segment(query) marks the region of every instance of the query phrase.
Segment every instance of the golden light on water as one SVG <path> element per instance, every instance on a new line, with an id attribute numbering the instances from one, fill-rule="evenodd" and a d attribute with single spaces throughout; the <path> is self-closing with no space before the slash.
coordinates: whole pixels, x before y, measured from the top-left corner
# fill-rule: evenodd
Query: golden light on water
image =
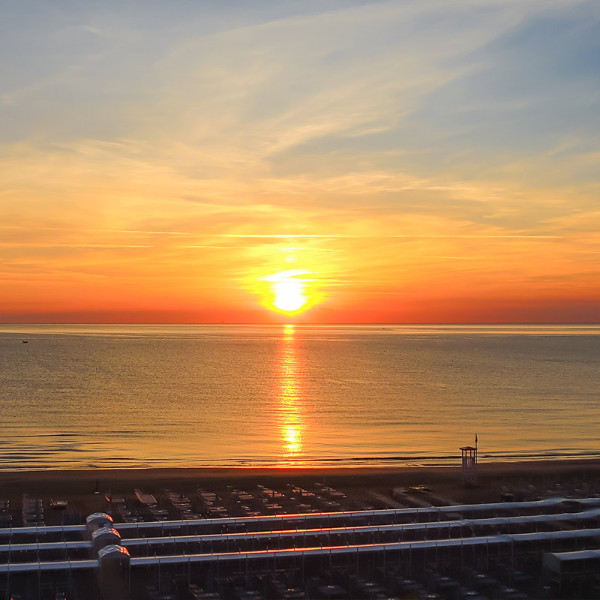
<path id="1" fill-rule="evenodd" d="M 302 464 L 301 458 L 303 447 L 303 434 L 306 427 L 305 414 L 305 409 L 302 399 L 298 376 L 298 368 L 295 342 L 295 330 L 293 325 L 285 325 L 282 346 L 280 388 L 280 394 L 278 412 L 278 416 L 281 444 L 281 461 L 287 466 L 298 466 Z"/>

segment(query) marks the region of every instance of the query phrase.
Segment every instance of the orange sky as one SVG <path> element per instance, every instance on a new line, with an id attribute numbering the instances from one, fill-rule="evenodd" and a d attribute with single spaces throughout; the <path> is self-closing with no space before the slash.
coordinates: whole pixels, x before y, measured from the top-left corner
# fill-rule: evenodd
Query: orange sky
<path id="1" fill-rule="evenodd" d="M 144 3 L 91 2 L 76 10 L 31 0 L 1 10 L 0 38 L 4 40 L 7 67 L 0 92 L 0 322 L 596 322 L 600 320 L 600 199 L 598 187 L 598 83 L 594 52 L 600 11 L 594 2 L 492 1 L 488 3 L 392 2 L 290 2 L 283 5 L 200 2 L 147 7 Z"/>

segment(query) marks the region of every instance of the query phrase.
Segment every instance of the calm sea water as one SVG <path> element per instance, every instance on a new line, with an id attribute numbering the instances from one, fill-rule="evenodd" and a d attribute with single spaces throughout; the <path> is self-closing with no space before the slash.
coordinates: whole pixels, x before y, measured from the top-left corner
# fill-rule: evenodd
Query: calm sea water
<path id="1" fill-rule="evenodd" d="M 473 443 L 475 432 L 479 437 L 480 457 L 488 459 L 600 456 L 600 326 L 314 326 L 164 326 L 0 325 L 0 469 L 111 467 L 420 464 L 455 460 L 460 446 Z"/>

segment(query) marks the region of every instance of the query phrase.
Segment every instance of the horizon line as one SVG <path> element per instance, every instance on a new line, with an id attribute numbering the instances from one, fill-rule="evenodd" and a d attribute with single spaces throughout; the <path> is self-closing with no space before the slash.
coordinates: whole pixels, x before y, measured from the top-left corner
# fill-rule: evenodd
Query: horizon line
<path id="1" fill-rule="evenodd" d="M 0 326 L 7 325 L 276 325 L 296 325 L 300 326 L 307 325 L 378 325 L 401 326 L 446 325 L 488 325 L 492 326 L 496 325 L 532 325 L 583 325 L 600 325 L 600 321 L 472 321 L 439 321 L 405 322 L 372 321 L 354 322 L 345 321 L 341 322 L 262 322 L 239 321 L 165 322 L 161 321 L 149 322 L 127 321 L 97 321 L 93 322 L 79 321 L 12 322 L 6 322 L 0 321 Z"/>

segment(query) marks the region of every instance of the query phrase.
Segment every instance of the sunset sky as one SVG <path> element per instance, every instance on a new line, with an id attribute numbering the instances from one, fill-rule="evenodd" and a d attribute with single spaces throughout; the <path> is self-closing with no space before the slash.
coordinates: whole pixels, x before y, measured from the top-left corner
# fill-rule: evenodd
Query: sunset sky
<path id="1" fill-rule="evenodd" d="M 600 2 L 568 0 L 398 0 L 392 2 L 222 0 L 5 0 L 0 7 L 0 322 L 600 322 L 600 106 Z"/>

